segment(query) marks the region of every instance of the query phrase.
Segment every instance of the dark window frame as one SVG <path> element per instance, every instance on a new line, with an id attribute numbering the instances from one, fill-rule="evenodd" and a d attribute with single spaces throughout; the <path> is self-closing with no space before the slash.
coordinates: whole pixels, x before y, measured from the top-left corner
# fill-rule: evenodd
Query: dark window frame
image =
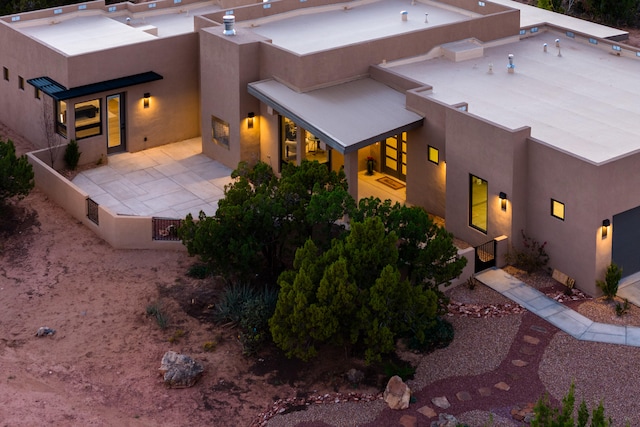
<path id="1" fill-rule="evenodd" d="M 469 221 L 469 226 L 487 235 L 488 229 L 488 217 L 489 213 L 488 198 L 488 181 L 473 174 L 469 174 Z M 476 202 L 474 206 L 474 185 L 484 185 L 485 187 L 485 197 L 484 202 L 477 203 Z M 485 217 L 484 226 L 486 228 L 482 228 L 479 224 L 474 223 L 473 218 L 475 209 L 481 209 L 484 204 Z M 476 180 L 480 180 L 480 184 L 475 183 Z"/>
<path id="2" fill-rule="evenodd" d="M 551 216 L 562 221 L 565 221 L 566 215 L 566 207 L 565 203 L 564 203 L 552 198 L 551 200 L 550 209 Z M 555 212 L 554 206 L 556 203 L 561 206 L 562 206 L 562 216 L 556 215 Z"/>

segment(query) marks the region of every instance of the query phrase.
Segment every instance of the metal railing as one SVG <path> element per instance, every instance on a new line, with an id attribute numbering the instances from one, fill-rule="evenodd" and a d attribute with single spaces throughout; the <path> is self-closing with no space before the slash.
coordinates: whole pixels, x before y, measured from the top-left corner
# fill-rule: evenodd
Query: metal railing
<path id="1" fill-rule="evenodd" d="M 87 203 L 87 218 L 93 222 L 97 225 L 99 225 L 99 213 L 98 215 L 99 210 L 98 208 L 99 204 L 91 199 L 92 198 L 88 198 L 86 199 Z"/>
<path id="2" fill-rule="evenodd" d="M 178 229 L 181 225 L 183 220 L 181 219 L 164 218 L 158 217 L 152 217 L 152 236 L 153 240 L 176 241 L 180 241 L 180 238 L 178 236 Z"/>

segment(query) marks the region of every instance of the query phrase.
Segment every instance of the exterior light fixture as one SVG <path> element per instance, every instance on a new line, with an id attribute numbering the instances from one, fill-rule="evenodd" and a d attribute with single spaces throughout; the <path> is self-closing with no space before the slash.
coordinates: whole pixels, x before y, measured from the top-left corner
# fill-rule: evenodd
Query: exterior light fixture
<path id="1" fill-rule="evenodd" d="M 606 238 L 608 234 L 608 228 L 611 224 L 610 220 L 608 219 L 606 219 L 602 221 L 602 228 L 601 232 L 602 234 L 602 238 Z"/>
<path id="2" fill-rule="evenodd" d="M 143 107 L 146 108 L 144 109 L 149 108 L 150 102 L 150 94 L 149 92 L 145 92 L 143 96 Z"/>
<path id="3" fill-rule="evenodd" d="M 499 195 L 499 197 L 501 205 L 501 209 L 504 211 L 506 211 L 507 205 L 507 197 L 506 193 L 502 192 L 500 192 Z"/>
<path id="4" fill-rule="evenodd" d="M 255 115 L 253 112 L 249 112 L 247 118 L 247 127 L 248 129 L 252 129 L 254 126 L 254 119 Z"/>

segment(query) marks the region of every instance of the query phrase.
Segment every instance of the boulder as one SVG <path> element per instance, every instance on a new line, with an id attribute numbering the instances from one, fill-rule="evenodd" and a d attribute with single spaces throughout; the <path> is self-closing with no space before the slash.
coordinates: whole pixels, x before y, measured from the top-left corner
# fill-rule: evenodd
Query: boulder
<path id="1" fill-rule="evenodd" d="M 44 326 L 45 327 L 40 327 L 37 331 L 35 335 L 38 337 L 50 336 L 54 335 L 56 331 L 54 329 Z"/>
<path id="2" fill-rule="evenodd" d="M 405 384 L 399 376 L 393 376 L 389 381 L 383 394 L 383 397 L 389 408 L 396 410 L 400 410 L 408 408 L 410 400 L 411 392 L 410 388 Z"/>
<path id="3" fill-rule="evenodd" d="M 193 386 L 203 374 L 204 370 L 203 366 L 187 355 L 179 354 L 173 351 L 168 351 L 163 356 L 159 370 L 164 377 L 164 383 L 170 388 L 184 388 Z"/>

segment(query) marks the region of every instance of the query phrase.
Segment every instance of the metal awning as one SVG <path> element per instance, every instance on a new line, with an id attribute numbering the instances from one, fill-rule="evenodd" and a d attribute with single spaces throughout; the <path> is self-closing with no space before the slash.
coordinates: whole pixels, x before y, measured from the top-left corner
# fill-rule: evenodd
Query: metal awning
<path id="1" fill-rule="evenodd" d="M 49 77 L 45 76 L 27 80 L 28 83 L 50 96 L 57 101 L 81 97 L 101 92 L 116 90 L 122 88 L 163 79 L 163 77 L 156 72 L 147 72 L 80 86 L 74 88 L 68 89 Z"/>
<path id="2" fill-rule="evenodd" d="M 422 126 L 423 117 L 406 109 L 404 94 L 370 78 L 366 78 L 304 93 L 296 92 L 285 85 L 272 79 L 250 83 L 247 88 L 250 94 L 307 130 L 331 147 L 343 154 L 352 152 L 402 132 Z"/>

